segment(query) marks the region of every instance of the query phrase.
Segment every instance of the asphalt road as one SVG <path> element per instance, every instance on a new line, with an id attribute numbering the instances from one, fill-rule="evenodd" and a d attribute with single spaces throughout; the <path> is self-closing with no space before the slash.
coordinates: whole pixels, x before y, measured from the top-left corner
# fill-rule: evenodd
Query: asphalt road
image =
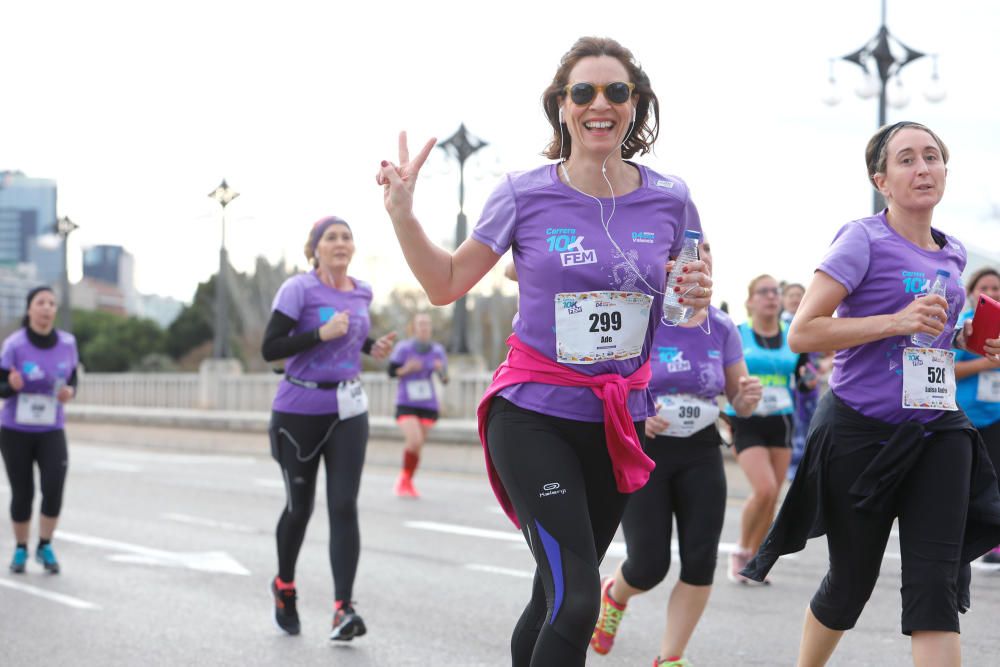
<path id="1" fill-rule="evenodd" d="M 371 442 L 360 501 L 363 545 L 355 596 L 369 630 L 367 636 L 343 645 L 327 640 L 332 610 L 332 582 L 327 557 L 327 518 L 320 495 L 297 571 L 303 632 L 300 637 L 284 637 L 272 624 L 268 583 L 276 568 L 273 530 L 284 499 L 280 476 L 260 436 L 71 423 L 71 465 L 62 521 L 55 545 L 64 572 L 46 576 L 32 560 L 26 575 L 0 574 L 0 665 L 349 665 L 354 666 L 445 665 L 468 666 L 509 664 L 508 637 L 529 592 L 533 564 L 521 537 L 499 511 L 482 471 L 479 450 L 473 446 L 431 446 L 417 480 L 421 500 L 398 500 L 391 493 L 399 452 L 399 442 Z M 695 665 L 794 665 L 803 610 L 825 571 L 825 544 L 815 540 L 804 552 L 777 565 L 770 588 L 747 588 L 725 580 L 725 552 L 720 557 L 713 597 L 687 653 Z M 899 634 L 899 543 L 891 539 L 879 584 L 856 630 L 847 635 L 830 665 L 910 666 L 909 639 Z M 673 566 L 666 582 L 630 604 L 613 653 L 605 657 L 591 654 L 588 665 L 650 665 L 657 651 L 666 601 L 678 569 Z M 965 665 L 1000 664 L 1000 572 L 978 563 L 974 573 L 972 611 L 962 618 Z M 746 486 L 738 469 L 729 462 L 730 496 L 721 551 L 727 551 L 735 540 Z M 625 551 L 620 534 L 602 569 L 611 572 Z M 0 557 L 6 558 L 14 546 L 8 532 L 0 534 Z M 7 502 L 10 490 L 0 481 L 0 505 Z"/>

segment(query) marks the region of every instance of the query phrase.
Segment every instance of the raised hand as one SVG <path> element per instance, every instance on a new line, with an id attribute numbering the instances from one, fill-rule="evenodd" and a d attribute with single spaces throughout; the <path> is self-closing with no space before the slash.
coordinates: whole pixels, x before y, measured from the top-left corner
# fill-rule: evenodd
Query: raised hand
<path id="1" fill-rule="evenodd" d="M 11 369 L 8 378 L 8 383 L 14 391 L 21 391 L 24 386 L 24 382 L 23 377 L 20 372 L 15 369 Z"/>
<path id="2" fill-rule="evenodd" d="M 930 294 L 919 298 L 915 299 L 902 310 L 893 316 L 893 334 L 898 335 L 912 335 L 918 333 L 930 334 L 936 338 L 943 332 L 948 318 L 948 304 L 944 297 L 934 294 Z"/>
<path id="3" fill-rule="evenodd" d="M 436 138 L 430 139 L 412 160 L 410 158 L 406 132 L 402 131 L 399 136 L 399 150 L 398 165 L 385 160 L 381 162 L 380 168 L 376 175 L 376 182 L 383 187 L 384 205 L 390 216 L 395 220 L 399 217 L 411 215 L 413 204 L 413 194 L 418 174 L 425 161 L 436 144 Z"/>
<path id="4" fill-rule="evenodd" d="M 344 336 L 347 332 L 349 328 L 349 313 L 345 310 L 337 313 L 321 326 L 320 330 L 320 340 L 327 341 Z"/>
<path id="5" fill-rule="evenodd" d="M 372 347 L 370 354 L 374 359 L 382 360 L 388 357 L 392 350 L 395 340 L 397 336 L 396 332 L 389 332 L 376 340 Z"/>
<path id="6" fill-rule="evenodd" d="M 646 437 L 651 439 L 655 437 L 660 433 L 667 429 L 669 425 L 668 421 L 657 416 L 648 417 L 645 421 L 645 431 Z"/>

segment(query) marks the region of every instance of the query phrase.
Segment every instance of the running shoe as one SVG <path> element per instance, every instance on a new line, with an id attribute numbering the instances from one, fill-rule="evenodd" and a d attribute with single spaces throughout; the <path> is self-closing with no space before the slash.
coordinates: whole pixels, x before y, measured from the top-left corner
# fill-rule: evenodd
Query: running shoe
<path id="1" fill-rule="evenodd" d="M 296 605 L 297 599 L 297 593 L 295 588 L 281 590 L 277 586 L 276 579 L 272 579 L 270 588 L 274 599 L 274 610 L 273 619 L 276 626 L 283 631 L 290 635 L 298 635 L 300 631 L 300 623 Z"/>
<path id="2" fill-rule="evenodd" d="M 394 486 L 394 492 L 397 497 L 403 497 L 420 498 L 419 494 L 413 485 L 412 480 L 412 474 L 402 471 L 399 476 Z"/>
<path id="3" fill-rule="evenodd" d="M 26 563 L 28 559 L 28 551 L 26 547 L 17 546 L 15 550 L 10 566 L 11 573 L 24 573 L 26 568 Z"/>
<path id="4" fill-rule="evenodd" d="M 36 551 L 35 557 L 38 562 L 43 565 L 44 569 L 51 574 L 58 574 L 60 570 L 59 564 L 54 554 L 51 544 L 46 544 L 39 547 Z"/>
<path id="5" fill-rule="evenodd" d="M 997 547 L 992 550 L 986 553 L 982 558 L 982 562 L 992 564 L 1000 564 L 1000 547 Z"/>
<path id="6" fill-rule="evenodd" d="M 667 661 L 667 660 L 654 659 L 653 667 L 693 667 L 692 663 L 691 663 L 683 657 L 678 660 Z"/>
<path id="7" fill-rule="evenodd" d="M 749 579 L 740 574 L 741 570 L 746 566 L 748 559 L 746 553 L 741 550 L 735 550 L 729 554 L 727 577 L 731 582 L 745 584 L 749 582 Z"/>
<path id="8" fill-rule="evenodd" d="M 339 603 L 334 615 L 332 625 L 332 630 L 329 637 L 330 640 L 339 641 L 348 641 L 366 634 L 366 627 L 362 618 L 355 611 L 350 602 Z"/>
<path id="9" fill-rule="evenodd" d="M 611 651 L 621 621 L 625 610 L 625 605 L 621 605 L 612 599 L 609 594 L 610 589 L 614 582 L 613 576 L 602 579 L 600 613 L 590 643 L 597 654 L 605 655 Z"/>

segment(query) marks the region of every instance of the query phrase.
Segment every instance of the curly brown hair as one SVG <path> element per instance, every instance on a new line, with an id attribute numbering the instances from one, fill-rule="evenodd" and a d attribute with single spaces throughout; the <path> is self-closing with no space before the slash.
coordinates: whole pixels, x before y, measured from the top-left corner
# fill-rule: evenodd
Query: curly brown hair
<path id="1" fill-rule="evenodd" d="M 553 136 L 543 155 L 552 160 L 570 156 L 571 150 L 571 137 L 562 129 L 559 114 L 560 101 L 565 97 L 565 88 L 569 83 L 569 74 L 579 61 L 588 57 L 610 56 L 619 60 L 628 72 L 631 83 L 636 84 L 632 95 L 637 97 L 634 129 L 620 148 L 622 157 L 627 159 L 637 154 L 645 154 L 651 151 L 659 131 L 659 107 L 657 97 L 653 91 L 648 77 L 629 50 L 612 38 L 581 37 L 562 58 L 552 81 L 542 95 L 543 110 L 553 130 Z"/>

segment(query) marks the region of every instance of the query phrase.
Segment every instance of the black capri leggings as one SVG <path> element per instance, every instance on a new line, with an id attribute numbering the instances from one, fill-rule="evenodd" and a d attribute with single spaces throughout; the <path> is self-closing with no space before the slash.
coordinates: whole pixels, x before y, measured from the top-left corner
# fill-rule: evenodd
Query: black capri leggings
<path id="1" fill-rule="evenodd" d="M 36 461 L 39 469 L 40 486 L 42 497 L 40 512 L 46 517 L 55 518 L 60 514 L 65 481 L 68 467 L 68 450 L 64 429 L 41 432 L 26 432 L 0 427 L 0 447 L 11 489 L 10 515 L 14 522 L 30 521 L 34 496 L 34 476 L 33 465 Z"/>
<path id="2" fill-rule="evenodd" d="M 335 600 L 351 601 L 360 551 L 360 533 L 357 502 L 369 431 L 368 414 L 360 415 L 341 422 L 335 414 L 310 416 L 273 412 L 271 426 L 272 454 L 281 467 L 286 490 L 286 505 L 279 519 L 276 534 L 280 578 L 286 582 L 294 582 L 296 563 L 313 508 L 320 461 L 324 462 L 326 473 L 326 489 L 330 536 L 329 555 L 334 580 Z"/>
<path id="3" fill-rule="evenodd" d="M 908 635 L 915 631 L 938 631 L 959 632 L 958 609 L 959 572 L 969 493 L 972 447 L 967 433 L 944 431 L 928 436 L 922 453 L 897 491 L 897 512 L 857 511 L 849 489 L 881 448 L 876 444 L 839 457 L 833 452 L 827 464 L 828 485 L 824 497 L 830 567 L 811 603 L 811 611 L 823 625 L 834 630 L 848 630 L 854 626 L 875 585 L 894 518 L 898 515 L 902 571 L 902 632 Z"/>
<path id="4" fill-rule="evenodd" d="M 663 580 L 670 568 L 672 525 L 676 516 L 681 565 L 680 580 L 690 585 L 707 586 L 713 583 L 719 543 L 724 521 L 727 487 L 717 432 L 714 425 L 709 427 L 716 435 L 714 446 L 692 438 L 680 438 L 659 436 L 647 443 L 646 452 L 655 461 L 656 466 L 647 484 L 629 498 L 622 521 L 627 548 L 627 558 L 621 566 L 626 583 L 641 590 L 650 590 Z"/>
<path id="5" fill-rule="evenodd" d="M 600 563 L 615 534 L 628 496 L 618 492 L 606 444 L 603 423 L 568 420 L 525 410 L 500 397 L 493 398 L 486 428 L 490 457 L 511 500 L 537 565 L 530 599 L 514 629 L 511 644 L 513 667 L 572 667 L 585 665 L 587 647 L 600 609 Z M 641 441 L 643 437 L 643 422 L 635 424 Z"/>

